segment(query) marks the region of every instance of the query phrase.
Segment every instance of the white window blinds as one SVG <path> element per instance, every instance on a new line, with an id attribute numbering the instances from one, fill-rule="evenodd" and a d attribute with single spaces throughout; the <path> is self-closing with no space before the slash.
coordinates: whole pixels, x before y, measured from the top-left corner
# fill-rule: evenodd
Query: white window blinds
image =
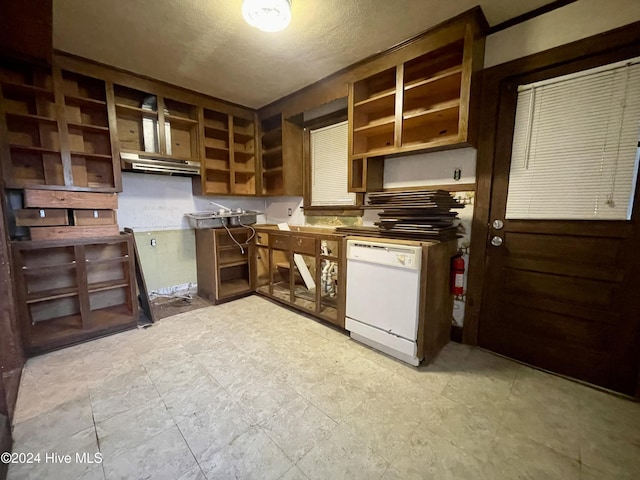
<path id="1" fill-rule="evenodd" d="M 312 172 L 311 205 L 316 206 L 345 205 L 355 205 L 356 195 L 347 191 L 348 183 L 348 124 L 347 121 L 310 131 L 310 149 Z"/>
<path id="2" fill-rule="evenodd" d="M 519 87 L 506 212 L 507 219 L 629 219 L 638 166 L 638 143 L 640 136 L 640 58 L 635 59 Z"/>

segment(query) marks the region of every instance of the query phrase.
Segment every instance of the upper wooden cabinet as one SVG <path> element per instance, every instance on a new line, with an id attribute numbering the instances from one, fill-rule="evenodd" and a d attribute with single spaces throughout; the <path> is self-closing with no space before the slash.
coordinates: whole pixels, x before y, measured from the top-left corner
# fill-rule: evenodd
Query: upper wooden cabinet
<path id="1" fill-rule="evenodd" d="M 301 122 L 294 118 L 290 119 L 284 119 L 281 113 L 261 120 L 262 195 L 273 196 L 299 196 L 303 194 L 303 139 Z"/>
<path id="2" fill-rule="evenodd" d="M 385 155 L 475 145 L 475 99 L 471 95 L 474 72 L 482 67 L 484 42 L 477 26 L 469 24 L 464 30 L 452 30 L 449 36 L 440 33 L 436 41 L 429 45 L 430 49 L 391 67 L 374 73 L 354 81 L 350 85 L 349 104 L 351 159 L 357 159 Z M 464 35 L 456 38 L 458 32 Z"/>
<path id="3" fill-rule="evenodd" d="M 55 67 L 50 69 L 15 64 L 0 68 L 0 139 L 4 187 L 9 188 L 36 188 L 89 191 L 93 190 L 111 192 L 121 190 L 120 167 L 113 159 L 112 147 L 115 140 L 109 126 L 105 86 L 105 81 Z"/>
<path id="4" fill-rule="evenodd" d="M 255 114 L 249 111 L 244 116 L 234 115 L 205 108 L 199 112 L 200 149 L 202 153 L 201 176 L 199 180 L 194 178 L 194 192 L 198 194 L 213 195 L 256 195 L 258 190 L 259 166 L 257 160 L 256 137 L 256 121 Z"/>
<path id="5" fill-rule="evenodd" d="M 198 120 L 196 106 L 151 93 L 116 84 L 114 88 L 114 99 L 118 140 L 121 153 L 130 154 L 159 156 L 189 162 L 199 162 L 199 155 L 197 141 Z M 164 124 L 164 128 L 158 127 Z"/>

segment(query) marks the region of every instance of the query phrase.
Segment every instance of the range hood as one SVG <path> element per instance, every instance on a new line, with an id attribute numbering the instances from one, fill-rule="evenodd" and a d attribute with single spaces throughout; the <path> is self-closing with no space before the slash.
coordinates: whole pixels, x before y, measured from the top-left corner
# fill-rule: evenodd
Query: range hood
<path id="1" fill-rule="evenodd" d="M 163 157 L 162 155 L 153 153 L 148 154 L 121 152 L 122 170 L 129 170 L 153 173 L 161 173 L 191 175 L 200 175 L 200 166 L 199 162 Z"/>

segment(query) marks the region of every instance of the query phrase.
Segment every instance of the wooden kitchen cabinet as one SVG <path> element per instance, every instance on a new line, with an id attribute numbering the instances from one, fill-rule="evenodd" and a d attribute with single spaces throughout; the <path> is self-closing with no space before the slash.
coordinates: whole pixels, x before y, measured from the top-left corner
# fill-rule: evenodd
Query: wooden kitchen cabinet
<path id="1" fill-rule="evenodd" d="M 107 334 L 136 327 L 138 318 L 138 309 L 132 235 L 71 240 L 13 242 L 11 246 L 13 258 L 22 337 L 26 354 L 36 354 Z"/>
<path id="2" fill-rule="evenodd" d="M 55 67 L 51 69 L 19 64 L 13 64 L 0 67 L 0 141 L 4 184 L 5 188 L 28 188 L 110 192 L 121 191 L 120 163 L 115 162 L 112 148 L 115 132 L 110 131 L 107 110 L 105 81 Z"/>
<path id="3" fill-rule="evenodd" d="M 345 305 L 343 236 L 334 234 L 329 230 L 296 228 L 295 231 L 281 231 L 271 227 L 256 227 L 256 251 L 254 265 L 255 289 L 258 293 L 338 326 L 344 329 L 344 309 Z M 303 262 L 310 275 L 305 279 L 306 274 L 299 267 Z"/>
<path id="4" fill-rule="evenodd" d="M 130 87 L 117 84 L 114 87 L 114 99 L 119 146 L 122 153 L 144 157 L 149 156 L 161 157 L 190 163 L 199 164 L 197 106 Z"/>
<path id="5" fill-rule="evenodd" d="M 250 294 L 253 290 L 252 272 L 253 268 L 250 260 L 253 256 L 254 246 L 253 232 L 250 228 L 242 227 L 235 228 L 203 229 L 196 229 L 196 247 L 198 294 L 215 304 L 217 304 Z"/>
<path id="6" fill-rule="evenodd" d="M 240 195 L 251 196 L 256 195 L 258 188 L 258 169 L 256 142 L 256 123 L 254 114 L 249 113 L 244 117 L 211 110 L 206 108 L 202 110 L 200 121 L 200 130 L 202 158 L 200 184 L 194 183 L 194 191 L 200 194 L 209 195 Z"/>
<path id="7" fill-rule="evenodd" d="M 371 73 L 350 83 L 349 92 L 350 175 L 349 190 L 355 192 L 382 190 L 382 174 L 383 156 L 392 161 L 388 156 L 421 151 L 429 151 L 476 145 L 477 113 L 477 84 L 476 73 L 482 68 L 484 47 L 483 18 L 472 17 L 463 25 L 445 26 L 430 35 L 431 41 L 426 43 L 423 51 L 417 51 L 392 67 Z"/>
<path id="8" fill-rule="evenodd" d="M 262 171 L 262 195 L 271 196 L 301 196 L 303 192 L 303 131 L 300 118 L 284 119 L 280 114 L 261 120 L 261 149 Z"/>

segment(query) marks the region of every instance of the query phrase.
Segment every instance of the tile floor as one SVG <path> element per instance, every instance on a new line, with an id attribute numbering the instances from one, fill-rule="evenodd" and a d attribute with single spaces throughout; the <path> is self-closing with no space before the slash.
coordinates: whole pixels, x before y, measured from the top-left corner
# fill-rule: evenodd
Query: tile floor
<path id="1" fill-rule="evenodd" d="M 12 465 L 8 479 L 250 479 L 492 479 L 631 479 L 640 477 L 640 405 L 527 367 L 477 349 L 450 343 L 430 367 L 415 369 L 361 346 L 339 332 L 254 296 L 230 303 L 182 314 L 163 320 L 149 329 L 130 331 L 29 360 L 24 370 L 15 420 L 15 452 L 41 452 L 41 464 Z M 102 454 L 103 463 L 46 463 L 44 454 L 75 454 Z"/>

